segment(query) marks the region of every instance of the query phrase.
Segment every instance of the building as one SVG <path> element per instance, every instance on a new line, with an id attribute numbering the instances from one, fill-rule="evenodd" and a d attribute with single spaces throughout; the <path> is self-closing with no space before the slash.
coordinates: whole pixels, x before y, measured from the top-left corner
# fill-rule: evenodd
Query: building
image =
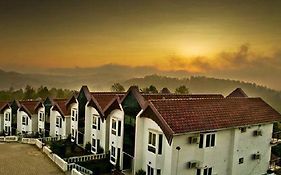
<path id="1" fill-rule="evenodd" d="M 15 106 L 13 107 L 17 108 L 17 134 L 24 135 L 33 135 L 37 133 L 38 131 L 38 115 L 36 109 L 36 108 L 40 102 L 40 101 L 31 100 L 27 100 L 25 101 L 19 101 L 14 103 Z"/>
<path id="2" fill-rule="evenodd" d="M 85 147 L 87 144 L 91 144 L 91 149 L 92 153 L 102 153 L 106 150 L 108 150 L 108 136 L 106 131 L 107 127 L 106 121 L 104 117 L 103 110 L 115 97 L 121 97 L 126 93 L 104 92 L 90 92 L 87 86 L 83 86 L 80 91 L 78 95 L 73 95 L 67 103 L 68 108 L 70 108 L 71 114 L 71 131 L 72 141 Z"/>
<path id="3" fill-rule="evenodd" d="M 51 107 L 50 114 L 50 136 L 53 137 L 60 137 L 67 138 L 70 133 L 70 121 L 71 119 L 70 114 L 70 110 L 67 110 L 66 105 L 67 100 L 65 99 L 51 99 L 53 106 Z"/>
<path id="4" fill-rule="evenodd" d="M 3 135 L 8 135 L 8 136 L 12 134 L 12 121 L 11 112 L 10 103 L 6 102 L 1 102 L 0 105 L 1 106 L 0 111 L 0 133 Z"/>
<path id="5" fill-rule="evenodd" d="M 270 143 L 272 135 L 273 123 L 281 120 L 281 115 L 261 99 L 247 97 L 245 93 L 239 88 L 225 98 L 221 95 L 197 95 L 175 96 L 174 94 L 164 95 L 143 94 L 139 92 L 137 88 L 131 87 L 122 99 L 116 98 L 105 108 L 104 112 L 107 122 L 109 119 L 110 126 L 108 131 L 109 135 L 110 162 L 114 165 L 119 164 L 122 170 L 134 174 L 139 170 L 145 170 L 148 175 L 168 175 L 173 174 L 182 175 L 186 174 L 195 175 L 204 175 L 225 174 L 230 175 L 245 174 L 249 174 L 253 175 L 266 173 L 269 166 L 271 147 Z"/>

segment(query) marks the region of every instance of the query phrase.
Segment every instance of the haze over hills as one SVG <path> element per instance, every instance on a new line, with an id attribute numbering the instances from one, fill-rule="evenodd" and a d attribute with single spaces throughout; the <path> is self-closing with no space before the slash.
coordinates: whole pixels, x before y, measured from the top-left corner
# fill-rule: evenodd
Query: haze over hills
<path id="1" fill-rule="evenodd" d="M 0 89 L 8 89 L 12 87 L 15 89 L 24 88 L 27 84 L 36 87 L 43 86 L 78 90 L 83 85 L 88 85 L 91 90 L 98 91 L 110 90 L 111 84 L 118 82 L 125 86 L 126 89 L 131 85 L 137 85 L 141 88 L 151 85 L 155 85 L 159 89 L 167 86 L 173 92 L 179 85 L 184 85 L 188 87 L 191 93 L 222 93 L 224 96 L 228 94 L 237 87 L 241 87 L 250 96 L 259 96 L 272 105 L 277 110 L 281 111 L 281 91 L 270 89 L 265 86 L 261 86 L 254 83 L 250 83 L 239 81 L 206 77 L 201 75 L 193 76 L 192 73 L 184 71 L 162 71 L 152 67 L 130 67 L 110 64 L 95 68 L 82 68 L 58 69 L 46 70 L 45 72 L 28 74 L 29 73 L 8 72 L 1 70 L 0 73 Z"/>

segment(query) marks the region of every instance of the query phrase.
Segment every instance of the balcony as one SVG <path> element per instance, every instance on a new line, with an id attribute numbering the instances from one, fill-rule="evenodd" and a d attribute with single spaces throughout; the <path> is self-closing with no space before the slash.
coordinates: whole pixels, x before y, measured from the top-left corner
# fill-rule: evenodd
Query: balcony
<path id="1" fill-rule="evenodd" d="M 281 143 L 281 131 L 277 132 L 276 132 L 272 134 L 272 138 L 270 144 L 273 146 L 277 145 Z"/>

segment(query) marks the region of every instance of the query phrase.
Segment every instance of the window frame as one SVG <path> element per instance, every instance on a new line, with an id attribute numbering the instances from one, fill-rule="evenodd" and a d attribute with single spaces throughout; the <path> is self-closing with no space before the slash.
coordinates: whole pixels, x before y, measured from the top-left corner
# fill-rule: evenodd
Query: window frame
<path id="1" fill-rule="evenodd" d="M 110 159 L 113 163 L 114 162 L 116 161 L 116 146 L 115 148 L 112 144 L 111 148 Z"/>
<path id="2" fill-rule="evenodd" d="M 147 175 L 154 175 L 154 169 L 151 165 L 147 165 Z"/>
<path id="3" fill-rule="evenodd" d="M 97 129 L 97 127 L 98 121 L 96 120 L 98 120 L 96 115 L 94 114 L 92 118 L 92 129 Z"/>
<path id="4" fill-rule="evenodd" d="M 28 124 L 28 116 L 24 115 L 22 115 L 22 125 L 23 125 L 27 126 Z"/>
<path id="5" fill-rule="evenodd" d="M 56 115 L 56 127 L 61 128 L 62 128 L 62 117 L 58 115 L 57 117 Z"/>
<path id="6" fill-rule="evenodd" d="M 39 121 L 44 122 L 45 120 L 44 112 L 42 111 L 40 111 L 39 114 Z"/>
<path id="7" fill-rule="evenodd" d="M 112 134 L 116 136 L 117 134 L 117 120 L 113 118 L 112 117 L 111 124 L 111 134 Z M 116 127 L 113 127 L 114 126 Z"/>
<path id="8" fill-rule="evenodd" d="M 217 138 L 216 139 L 217 135 L 216 132 L 213 132 L 209 133 L 201 133 L 200 136 L 199 144 L 199 148 L 212 148 L 216 146 L 216 142 Z"/>
<path id="9" fill-rule="evenodd" d="M 6 112 L 5 115 L 5 121 L 10 121 L 11 117 L 10 116 L 10 112 Z"/>
<path id="10" fill-rule="evenodd" d="M 157 150 L 157 133 L 153 132 L 154 131 L 149 131 L 148 136 L 148 151 L 152 153 L 156 154 Z"/>

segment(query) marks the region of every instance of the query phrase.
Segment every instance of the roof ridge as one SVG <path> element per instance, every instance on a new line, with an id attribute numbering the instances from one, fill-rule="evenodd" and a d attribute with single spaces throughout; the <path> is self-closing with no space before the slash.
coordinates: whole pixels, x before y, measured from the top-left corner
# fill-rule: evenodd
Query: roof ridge
<path id="1" fill-rule="evenodd" d="M 242 97 L 244 98 L 240 97 L 242 98 L 236 97 L 232 97 L 234 98 L 170 98 L 154 99 L 150 99 L 147 101 L 152 101 L 150 102 L 157 101 L 190 101 L 195 100 L 193 101 L 198 100 L 215 100 L 213 99 L 220 100 L 228 100 L 233 99 L 231 100 L 236 99 L 262 99 L 259 97 Z"/>

